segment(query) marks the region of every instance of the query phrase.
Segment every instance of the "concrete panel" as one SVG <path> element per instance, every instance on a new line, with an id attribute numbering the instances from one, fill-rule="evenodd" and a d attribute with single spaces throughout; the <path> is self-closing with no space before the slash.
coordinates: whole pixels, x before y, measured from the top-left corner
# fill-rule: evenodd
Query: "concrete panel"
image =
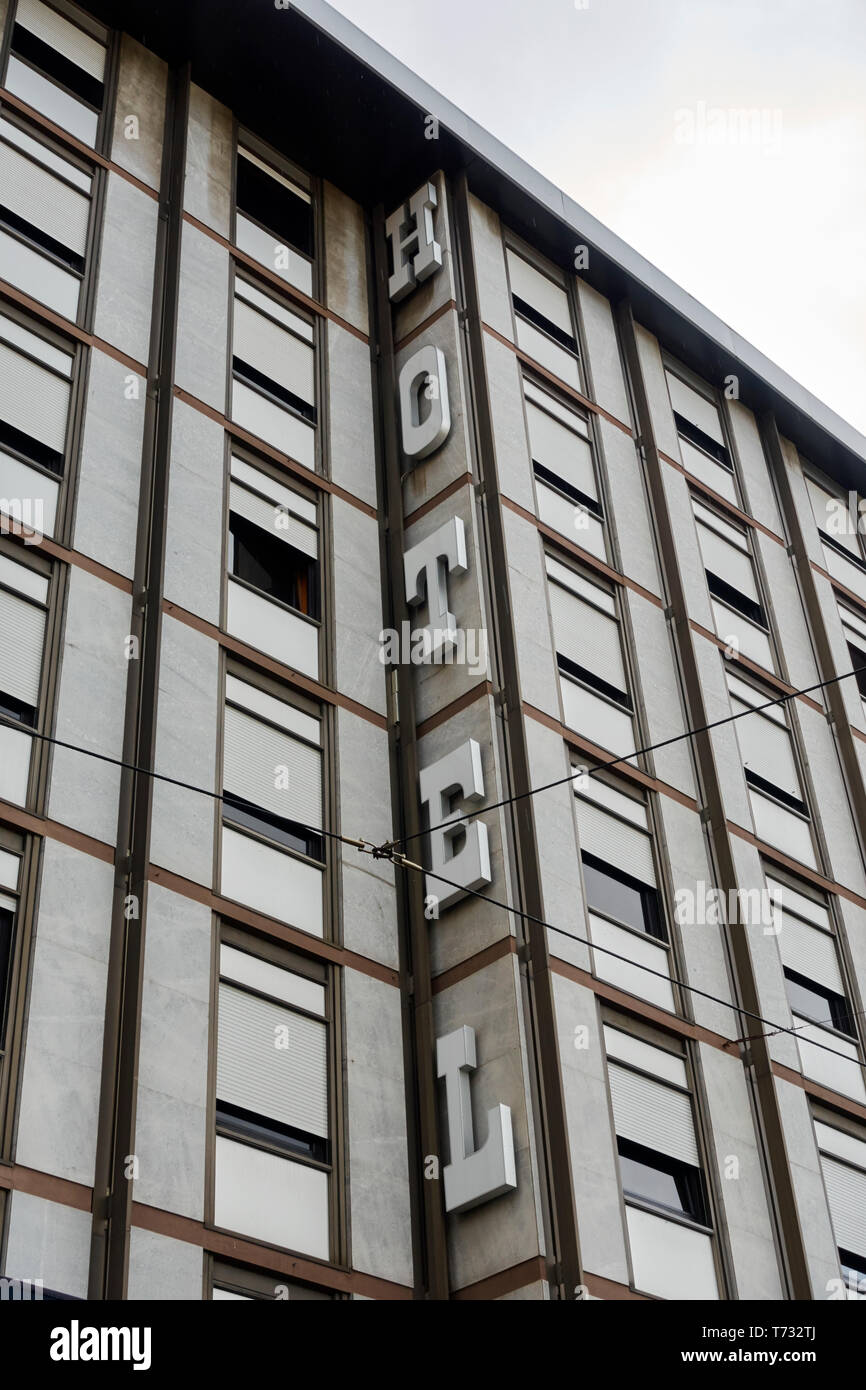
<path id="1" fill-rule="evenodd" d="M 615 539 L 622 573 L 657 596 L 661 596 L 661 582 L 650 518 L 649 506 L 642 465 L 631 437 L 603 418 L 596 423 L 596 436 L 600 444 L 607 502 L 606 508 L 608 535 Z"/>
<path id="2" fill-rule="evenodd" d="M 748 939 L 753 970 L 758 990 L 761 1011 L 764 1017 L 773 1023 L 787 1028 L 793 1026 L 782 968 L 779 936 L 765 929 L 768 923 L 753 922 L 748 903 L 757 899 L 742 898 L 744 908 L 749 914 Z M 765 876 L 758 850 L 735 835 L 732 840 L 738 885 L 742 893 L 760 891 L 766 887 Z M 796 1040 L 791 1034 L 781 1033 L 768 1039 L 772 1059 L 796 1071 L 801 1071 L 800 1056 Z"/>
<path id="3" fill-rule="evenodd" d="M 341 498 L 332 497 L 333 576 L 333 600 L 336 688 L 347 695 L 381 714 L 386 712 L 386 669 L 379 657 L 381 650 L 379 638 L 383 625 L 378 523 Z"/>
<path id="4" fill-rule="evenodd" d="M 588 361 L 585 365 L 591 378 L 592 399 L 623 424 L 631 425 L 631 411 L 621 357 L 610 302 L 579 275 L 575 279 L 587 350 Z"/>
<path id="5" fill-rule="evenodd" d="M 93 332 L 142 364 L 147 364 L 149 355 L 154 267 L 158 221 L 158 203 L 118 174 L 108 173 Z"/>
<path id="6" fill-rule="evenodd" d="M 135 1148 L 140 1170 L 133 1193 L 136 1201 L 199 1220 L 203 1219 L 207 1131 L 209 1019 L 211 976 L 211 914 L 208 908 L 152 884 L 148 896 L 137 1117 Z"/>
<path id="7" fill-rule="evenodd" d="M 165 597 L 216 626 L 220 625 L 222 579 L 223 575 L 224 432 L 218 424 L 180 400 L 174 400 L 173 412 L 165 568 Z"/>
<path id="8" fill-rule="evenodd" d="M 128 666 L 123 645 L 130 630 L 130 596 L 75 566 L 70 566 L 54 734 L 58 739 L 116 759 L 121 759 Z M 114 844 L 117 827 L 119 768 L 64 748 L 53 749 L 48 815 L 109 844 Z"/>
<path id="9" fill-rule="evenodd" d="M 155 768 L 159 772 L 197 787 L 217 790 L 216 748 L 219 723 L 219 647 L 212 639 L 167 616 L 163 623 Z M 151 862 L 210 888 L 213 882 L 214 826 L 214 803 L 211 798 L 157 781 L 153 793 Z"/>
<path id="10" fill-rule="evenodd" d="M 339 824 L 343 834 L 382 843 L 393 837 L 387 734 L 348 711 L 338 709 L 337 717 Z M 344 943 L 347 948 L 395 968 L 399 965 L 397 917 L 393 866 L 388 862 L 360 854 L 348 846 L 340 848 L 343 897 L 342 908 Z"/>
<path id="11" fill-rule="evenodd" d="M 324 180 L 323 187 L 326 293 L 326 303 L 333 312 L 366 334 L 370 330 L 367 285 L 366 227 L 363 207 L 330 183 Z"/>
<path id="12" fill-rule="evenodd" d="M 591 970 L 588 947 L 581 942 L 570 940 L 562 931 L 571 931 L 584 939 L 588 935 L 581 884 L 573 788 L 570 781 L 532 797 L 543 898 L 543 915 L 546 921 L 561 929 L 547 933 L 551 953 L 584 970 Z M 560 736 L 529 717 L 524 717 L 529 759 L 529 782 L 532 787 L 541 787 L 570 775 L 570 761 L 567 748 Z"/>
<path id="13" fill-rule="evenodd" d="M 800 727 L 807 769 L 811 774 L 813 799 L 826 842 L 830 860 L 831 876 L 861 896 L 866 896 L 866 882 L 862 858 L 832 733 L 823 715 L 801 701 L 796 701 L 796 717 Z"/>
<path id="14" fill-rule="evenodd" d="M 221 413 L 225 413 L 227 389 L 226 376 L 229 333 L 229 254 L 224 248 L 194 226 L 184 224 L 182 236 L 175 380 L 177 385 Z"/>
<path id="15" fill-rule="evenodd" d="M 802 602 L 793 565 L 784 548 L 760 532 L 755 532 L 753 541 L 762 562 L 765 578 L 765 593 L 769 607 L 774 619 L 789 682 L 798 688 L 814 685 L 819 679 Z M 812 697 L 821 698 L 819 692 Z"/>
<path id="16" fill-rule="evenodd" d="M 25 1279 L 42 1279 L 45 1288 L 82 1299 L 87 1297 L 92 1217 L 89 1213 L 19 1191 L 10 1194 L 5 1274 L 10 1277 Z"/>
<path id="17" fill-rule="evenodd" d="M 561 719 L 560 694 L 547 597 L 543 550 L 539 534 L 533 525 L 506 509 L 503 514 L 509 583 L 522 697 L 526 702 L 556 719 Z"/>
<path id="18" fill-rule="evenodd" d="M 677 561 L 684 590 L 688 617 L 712 633 L 715 633 L 715 621 L 707 586 L 706 573 L 699 542 L 690 493 L 684 476 L 662 461 L 661 466 L 666 498 L 672 529 L 677 545 Z"/>
<path id="19" fill-rule="evenodd" d="M 37 931 L 34 944 L 15 1160 L 20 1164 L 76 1182 L 93 1184 L 114 874 L 112 866 L 51 839 L 44 842 Z"/>
<path id="20" fill-rule="evenodd" d="M 804 539 L 809 559 L 826 568 L 823 550 L 805 481 L 802 462 L 795 446 L 789 441 L 782 437 L 781 442 L 783 458 L 795 508 Z"/>
<path id="21" fill-rule="evenodd" d="M 413 1279 L 410 1209 L 400 991 L 351 969 L 344 970 L 344 992 L 350 1219 L 353 1268 L 409 1286 Z"/>
<path id="22" fill-rule="evenodd" d="M 134 574 L 146 392 L 146 381 L 96 348 L 91 352 L 83 440 L 78 472 L 73 547 L 129 579 Z M 128 397 L 134 389 L 138 399 Z"/>
<path id="23" fill-rule="evenodd" d="M 709 1109 L 711 1136 L 708 1146 L 709 1161 L 717 1164 L 724 1221 L 734 1263 L 737 1299 L 778 1300 L 784 1296 L 760 1154 L 755 1133 L 744 1070 L 738 1057 L 728 1055 L 713 1047 L 699 1045 L 702 1073 Z"/>
<path id="24" fill-rule="evenodd" d="M 669 397 L 663 364 L 657 340 L 651 333 L 637 323 L 635 327 L 638 352 L 658 448 L 674 460 L 680 458 L 677 432 Z"/>
<path id="25" fill-rule="evenodd" d="M 553 983 L 568 1132 L 582 1262 L 586 1272 L 628 1285 L 630 1277 L 620 1195 L 615 1139 L 609 1101 L 606 1066 L 595 996 L 590 990 L 555 974 Z"/>
<path id="26" fill-rule="evenodd" d="M 467 1023 L 476 1030 L 477 1066 L 470 1083 L 476 1146 L 487 1138 L 485 1118 L 489 1108 L 501 1103 L 511 1107 L 517 1178 L 517 1189 L 468 1211 L 447 1218 L 450 1273 L 453 1288 L 461 1288 L 544 1253 L 537 1199 L 537 1178 L 528 1081 L 528 1062 L 521 1007 L 519 973 L 515 958 L 511 954 L 434 996 L 435 1033 L 438 1038 Z M 445 1114 L 445 1085 L 439 1082 L 440 1121 L 443 1151 L 440 1162 L 446 1162 L 448 1130 Z"/>
<path id="27" fill-rule="evenodd" d="M 130 1253 L 127 1297 L 131 1300 L 170 1300 L 201 1301 L 203 1286 L 203 1253 L 200 1247 L 134 1226 L 130 1234 Z"/>
<path id="28" fill-rule="evenodd" d="M 739 467 L 739 476 L 744 487 L 748 513 L 781 538 L 785 534 L 766 457 L 764 452 L 756 419 L 752 412 L 737 400 L 730 399 L 725 401 L 727 414 Z"/>
<path id="29" fill-rule="evenodd" d="M 469 199 L 470 225 L 472 248 L 482 321 L 510 342 L 514 342 L 514 325 L 507 276 L 501 225 L 498 215 L 471 193 Z"/>
<path id="30" fill-rule="evenodd" d="M 329 443 L 331 476 L 336 483 L 374 508 L 377 504 L 377 468 L 373 416 L 373 389 L 369 346 L 338 325 L 328 321 L 325 330 L 328 363 L 327 380 L 329 396 Z"/>
<path id="31" fill-rule="evenodd" d="M 853 666 L 851 655 L 845 638 L 834 590 L 828 579 L 812 571 L 825 630 L 831 649 L 834 671 L 839 674 L 852 670 Z M 861 732 L 866 734 L 866 712 L 855 677 L 849 677 L 840 681 L 838 687 L 843 700 L 849 723 Z M 824 697 L 817 693 L 818 700 Z"/>
<path id="32" fill-rule="evenodd" d="M 800 1087 L 776 1077 L 775 1084 L 783 1120 L 786 1147 L 793 1180 L 800 1223 L 807 1252 L 813 1299 L 822 1300 L 828 1296 L 828 1284 L 840 1277 L 837 1250 L 816 1144 L 808 1097 Z"/>
<path id="33" fill-rule="evenodd" d="M 535 515 L 536 509 L 533 475 L 523 400 L 522 377 L 518 360 L 511 350 L 489 335 L 484 334 L 484 349 L 488 389 L 490 400 L 499 484 L 503 495 Z"/>
<path id="34" fill-rule="evenodd" d="M 191 87 L 187 142 L 184 199 L 185 210 L 224 237 L 230 237 L 233 151 L 233 120 L 231 111 L 193 83 Z"/>
<path id="35" fill-rule="evenodd" d="M 675 738 L 680 740 L 649 755 L 651 765 L 660 779 L 691 797 L 697 796 L 690 742 L 682 736 L 689 725 L 680 692 L 669 625 L 661 609 L 633 591 L 625 589 L 623 593 L 630 620 L 633 661 L 633 693 L 641 702 L 647 744 L 654 744 Z M 636 734 L 642 744 L 644 738 Z"/>
<path id="36" fill-rule="evenodd" d="M 161 171 L 168 66 L 153 53 L 126 34 L 121 34 L 111 151 L 112 160 L 154 189 L 159 189 Z M 126 119 L 134 115 L 137 124 L 137 138 L 127 138 L 127 133 L 136 128 Z"/>

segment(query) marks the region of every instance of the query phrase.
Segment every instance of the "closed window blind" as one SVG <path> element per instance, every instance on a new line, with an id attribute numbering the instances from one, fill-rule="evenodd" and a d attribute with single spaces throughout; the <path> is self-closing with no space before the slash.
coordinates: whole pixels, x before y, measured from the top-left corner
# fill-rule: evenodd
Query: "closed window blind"
<path id="1" fill-rule="evenodd" d="M 621 650 L 619 628 L 617 621 L 562 587 L 557 582 L 550 582 L 549 589 L 554 635 L 557 652 L 595 675 L 625 695 L 629 689 Z M 600 598 L 608 597 L 600 593 Z"/>
<path id="2" fill-rule="evenodd" d="M 591 447 L 585 438 L 527 399 L 526 408 L 532 458 L 534 462 L 540 464 L 593 500 L 598 502 L 598 491 L 593 464 Z"/>
<path id="3" fill-rule="evenodd" d="M 786 912 L 781 912 L 781 929 L 778 937 L 783 965 L 819 985 L 840 995 L 845 995 L 845 989 L 838 961 L 834 937 Z"/>
<path id="4" fill-rule="evenodd" d="M 219 991 L 217 1099 L 321 1138 L 328 1138 L 327 1025 L 221 981 Z"/>
<path id="5" fill-rule="evenodd" d="M 866 1257 L 866 1172 L 851 1167 L 822 1153 L 822 1166 L 833 1227 L 838 1247 Z"/>
<path id="6" fill-rule="evenodd" d="M 64 451 L 70 390 L 69 382 L 56 375 L 41 365 L 13 350 L 7 342 L 0 341 L 0 419 L 17 430 L 45 445 L 54 452 L 61 455 Z"/>
<path id="7" fill-rule="evenodd" d="M 744 715 L 736 721 L 736 732 L 745 768 L 802 802 L 802 794 L 790 734 L 787 728 L 765 714 L 752 709 L 751 703 L 739 698 L 736 689 L 731 689 L 732 712 Z"/>
<path id="8" fill-rule="evenodd" d="M 506 251 L 512 293 L 529 305 L 570 337 L 574 337 L 567 295 L 563 289 L 510 249 Z"/>
<path id="9" fill-rule="evenodd" d="M 618 1136 L 697 1167 L 700 1163 L 689 1096 L 649 1077 L 630 1070 L 615 1062 L 610 1062 L 608 1067 L 615 1126 Z"/>
<path id="10" fill-rule="evenodd" d="M 92 77 L 101 82 L 104 76 L 106 50 L 104 45 L 39 0 L 18 0 L 15 18 L 16 22 L 75 64 Z"/>
<path id="11" fill-rule="evenodd" d="M 26 156 L 6 141 L 13 140 L 15 145 L 22 144 L 15 126 L 0 120 L 0 203 L 11 212 L 62 246 L 82 257 L 85 251 L 90 207 L 90 198 L 56 176 L 41 164 Z M 35 140 L 28 143 L 36 159 L 50 156 Z M 55 159 L 55 163 L 62 166 L 63 161 Z"/>
<path id="12" fill-rule="evenodd" d="M 752 561 L 745 538 L 698 503 L 694 507 L 701 552 L 706 569 L 754 602 L 760 604 L 760 598 Z"/>
<path id="13" fill-rule="evenodd" d="M 46 622 L 45 610 L 16 593 L 0 586 L 0 691 L 32 708 L 38 706 Z M 0 574 L 0 583 L 14 582 L 12 571 L 23 569 L 9 561 Z"/>
<path id="14" fill-rule="evenodd" d="M 284 508 L 250 491 L 245 487 L 233 481 L 230 486 L 230 511 L 243 517 L 262 529 L 314 559 L 318 557 L 318 531 Z"/>
<path id="15" fill-rule="evenodd" d="M 718 411 L 714 403 L 689 385 L 669 369 L 665 370 L 673 411 L 683 417 L 724 447 L 725 441 Z"/>
<path id="16" fill-rule="evenodd" d="M 257 295 L 257 308 L 247 301 L 246 292 L 248 288 L 245 284 L 243 298 L 239 287 L 235 301 L 233 355 L 310 406 L 315 403 L 314 366 L 314 351 L 311 344 L 295 334 L 303 329 L 305 338 L 308 328 L 305 322 L 274 304 L 273 311 L 279 310 L 288 321 L 286 328 L 260 310 L 260 306 L 272 310 L 271 302 L 262 295 Z"/>
<path id="17" fill-rule="evenodd" d="M 649 835 L 579 795 L 576 801 L 580 847 L 583 852 L 590 854 L 652 887 L 656 886 L 651 839 Z"/>
<path id="18" fill-rule="evenodd" d="M 224 756 L 224 786 L 225 790 L 284 819 L 295 821 L 319 831 L 322 827 L 322 758 L 321 751 L 228 704 L 225 713 Z"/>

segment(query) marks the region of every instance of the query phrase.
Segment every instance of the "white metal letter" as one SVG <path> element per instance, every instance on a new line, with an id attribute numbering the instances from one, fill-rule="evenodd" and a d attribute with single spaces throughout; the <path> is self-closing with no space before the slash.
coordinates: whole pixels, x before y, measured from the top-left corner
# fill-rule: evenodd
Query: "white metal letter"
<path id="1" fill-rule="evenodd" d="M 419 776 L 420 800 L 429 806 L 430 826 L 437 827 L 430 832 L 430 871 L 426 876 L 425 893 L 437 895 L 440 910 L 451 906 L 464 896 L 466 890 L 478 890 L 492 881 L 487 828 L 481 821 L 447 823 L 461 815 L 460 809 L 451 811 L 451 798 L 458 794 L 463 802 L 483 800 L 485 794 L 479 743 L 470 739 L 436 762 L 421 770 Z M 465 842 L 457 852 L 453 853 L 453 841 L 465 831 Z M 452 886 L 436 877 L 437 872 L 459 886 Z"/>
<path id="2" fill-rule="evenodd" d="M 415 352 L 404 364 L 398 376 L 398 394 L 401 424 L 402 449 L 408 460 L 417 461 L 428 457 L 442 445 L 449 434 L 451 425 L 446 363 L 442 350 L 432 345 L 428 345 Z"/>
<path id="3" fill-rule="evenodd" d="M 457 620 L 448 607 L 447 577 L 449 572 L 466 573 L 467 558 L 464 523 L 459 517 L 452 517 L 428 537 L 404 553 L 405 590 L 407 602 L 413 606 L 421 604 L 426 596 L 429 613 L 429 625 L 425 630 L 425 664 L 439 661 L 446 650 L 457 644 Z"/>
<path id="4" fill-rule="evenodd" d="M 402 205 L 387 218 L 385 225 L 386 237 L 391 246 L 393 259 L 393 272 L 389 278 L 388 293 L 392 302 L 399 302 L 439 269 L 443 263 L 441 245 L 434 239 L 434 223 L 433 212 L 438 202 L 435 186 L 431 183 L 425 183 Z"/>
<path id="5" fill-rule="evenodd" d="M 517 1188 L 517 1179 L 510 1107 L 499 1103 L 487 1111 L 488 1136 L 483 1145 L 475 1150 L 469 1074 L 477 1068 L 475 1030 L 465 1026 L 437 1040 L 437 1075 L 445 1079 L 450 1163 L 442 1169 L 446 1212 L 462 1212 Z"/>

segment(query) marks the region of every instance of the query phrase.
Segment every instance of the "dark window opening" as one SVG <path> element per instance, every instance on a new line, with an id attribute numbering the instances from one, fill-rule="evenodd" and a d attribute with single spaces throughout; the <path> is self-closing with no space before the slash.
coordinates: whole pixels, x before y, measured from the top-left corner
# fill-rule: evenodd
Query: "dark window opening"
<path id="1" fill-rule="evenodd" d="M 0 689 L 0 715 L 31 727 L 35 727 L 37 722 L 37 709 L 10 695 Z"/>
<path id="2" fill-rule="evenodd" d="M 4 1046 L 8 994 L 9 986 L 9 974 L 11 965 L 14 918 L 14 914 L 11 909 L 0 907 L 0 1051 Z"/>
<path id="3" fill-rule="evenodd" d="M 850 642 L 848 642 L 849 655 L 852 663 L 852 668 L 856 673 L 855 677 L 860 694 L 866 700 L 866 652 L 858 648 Z"/>
<path id="4" fill-rule="evenodd" d="M 662 924 L 657 890 L 617 868 L 611 866 L 593 855 L 584 853 L 582 858 L 588 906 L 592 910 L 600 912 L 660 940 L 667 940 Z"/>
<path id="5" fill-rule="evenodd" d="M 574 336 L 570 334 L 548 319 L 531 305 L 516 295 L 512 295 L 515 311 L 549 336 L 565 347 L 577 356 L 577 346 Z"/>
<path id="6" fill-rule="evenodd" d="M 618 1136 L 617 1141 L 624 1196 L 634 1198 L 652 1205 L 661 1210 L 685 1217 L 703 1226 L 710 1225 L 702 1175 L 698 1168 Z"/>
<path id="7" fill-rule="evenodd" d="M 287 406 L 314 424 L 317 419 L 316 407 L 293 393 L 238 357 L 233 357 L 233 368 L 235 376 L 244 383 L 283 406 Z"/>
<path id="8" fill-rule="evenodd" d="M 762 606 L 742 593 L 729 583 L 707 569 L 706 573 L 709 591 L 715 597 L 766 630 L 767 625 Z"/>
<path id="9" fill-rule="evenodd" d="M 545 466 L 533 460 L 534 475 L 540 480 L 550 484 L 586 510 L 590 512 L 599 520 L 603 520 L 603 515 L 600 504 L 597 500 L 592 498 Z"/>
<path id="10" fill-rule="evenodd" d="M 678 433 L 691 443 L 710 455 L 730 472 L 733 470 L 728 451 L 725 447 L 686 418 L 674 412 L 674 417 Z"/>
<path id="11" fill-rule="evenodd" d="M 74 252 L 33 224 L 4 206 L 0 205 L 0 223 L 10 230 L 19 234 L 31 242 L 41 250 L 45 251 L 78 274 L 83 274 L 85 266 L 84 257 Z"/>
<path id="12" fill-rule="evenodd" d="M 847 1286 L 861 1296 L 866 1295 L 866 1256 L 839 1248 L 838 1253 L 843 1277 Z"/>
<path id="13" fill-rule="evenodd" d="M 64 470 L 64 456 L 51 448 L 0 419 L 0 446 L 10 449 L 24 458 L 40 465 L 55 474 L 62 477 Z"/>
<path id="14" fill-rule="evenodd" d="M 786 991 L 791 1010 L 819 1024 L 830 1026 L 849 1036 L 856 1036 L 847 1001 L 844 996 L 815 983 L 807 978 L 786 968 L 784 972 L 786 983 Z"/>
<path id="15" fill-rule="evenodd" d="M 765 792 L 776 800 L 805 816 L 808 814 L 805 803 L 798 797 L 780 788 L 764 777 L 750 769 L 746 767 L 745 774 L 747 782 L 759 792 Z"/>
<path id="16" fill-rule="evenodd" d="M 237 210 L 254 220 L 267 230 L 274 233 L 280 243 L 288 244 L 310 257 L 313 253 L 313 205 L 295 194 L 282 183 L 239 154 L 237 161 Z"/>
<path id="17" fill-rule="evenodd" d="M 631 713 L 632 709 L 628 695 L 564 655 L 557 653 L 558 666 L 560 670 L 592 688 L 626 709 Z"/>
<path id="18" fill-rule="evenodd" d="M 281 1149 L 288 1154 L 302 1155 L 322 1163 L 329 1163 L 329 1147 L 328 1140 L 286 1125 L 270 1117 L 266 1117 L 217 1099 L 216 1119 L 218 1130 L 240 1138 L 264 1141 Z"/>
<path id="19" fill-rule="evenodd" d="M 319 862 L 324 862 L 324 850 L 323 837 L 317 833 L 224 790 L 223 801 L 224 820 L 256 831 L 271 840 Z"/>
<path id="20" fill-rule="evenodd" d="M 104 87 L 102 83 L 21 25 L 17 24 L 13 28 L 12 47 L 17 55 L 29 62 L 46 76 L 59 84 L 97 111 L 101 110 L 104 97 Z"/>
<path id="21" fill-rule="evenodd" d="M 231 512 L 229 526 L 229 544 L 228 567 L 232 575 L 248 583 L 263 593 L 316 620 L 319 616 L 318 562 L 242 516 Z"/>

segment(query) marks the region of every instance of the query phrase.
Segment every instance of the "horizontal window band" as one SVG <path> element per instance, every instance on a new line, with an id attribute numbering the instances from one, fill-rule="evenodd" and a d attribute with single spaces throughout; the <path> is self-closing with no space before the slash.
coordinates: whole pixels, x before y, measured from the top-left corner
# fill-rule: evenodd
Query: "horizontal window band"
<path id="1" fill-rule="evenodd" d="M 63 244 L 3 205 L 0 200 L 0 224 L 8 230 L 16 234 L 38 252 L 45 253 L 64 269 L 71 270 L 79 276 L 83 275 L 85 267 L 85 258 L 71 250 Z"/>
<path id="2" fill-rule="evenodd" d="M 258 832 L 268 843 L 281 845 L 294 850 L 315 863 L 316 867 L 324 867 L 325 855 L 323 838 L 308 831 L 298 823 L 285 819 L 228 792 L 224 792 L 222 800 L 224 819 L 232 824 Z"/>
<path id="3" fill-rule="evenodd" d="M 552 339 L 558 344 L 571 352 L 577 360 L 579 358 L 578 347 L 575 338 L 550 320 L 526 301 L 513 293 L 512 297 L 515 311 L 521 316 Z"/>
<path id="4" fill-rule="evenodd" d="M 275 403 L 288 408 L 312 424 L 317 424 L 317 408 L 238 357 L 233 360 L 233 370 L 236 378 Z"/>
<path id="5" fill-rule="evenodd" d="M 36 727 L 38 716 L 37 708 L 29 705 L 0 689 L 0 715 L 20 726 Z"/>
<path id="6" fill-rule="evenodd" d="M 782 789 L 749 768 L 744 769 L 747 783 L 758 791 L 764 793 L 784 806 L 800 814 L 805 821 L 811 823 L 807 808 L 803 801 Z"/>
<path id="7" fill-rule="evenodd" d="M 330 1145 L 328 1140 L 302 1131 L 271 1118 L 262 1116 L 222 1100 L 218 1096 L 216 1103 L 216 1123 L 218 1131 L 227 1137 L 253 1141 L 255 1147 L 260 1147 L 279 1155 L 298 1160 L 311 1159 L 317 1166 L 330 1167 L 329 1156 Z"/>
<path id="8" fill-rule="evenodd" d="M 12 51 L 77 99 L 81 100 L 96 113 L 101 112 L 104 100 L 104 84 L 80 67 L 74 62 L 17 22 L 12 29 Z"/>
<path id="9" fill-rule="evenodd" d="M 64 456 L 41 441 L 35 439 L 0 418 L 0 445 L 14 452 L 25 461 L 31 461 L 40 465 L 54 476 L 62 478 L 64 474 Z"/>
<path id="10" fill-rule="evenodd" d="M 622 691 L 557 651 L 557 661 L 560 671 L 572 677 L 595 692 L 604 696 L 629 715 L 634 715 L 627 693 Z"/>
<path id="11" fill-rule="evenodd" d="M 64 318 L 27 294 L 11 283 L 0 278 L 0 295 L 22 307 L 37 322 L 55 329 L 76 342 L 100 351 L 123 365 L 143 379 L 147 379 L 147 366 L 132 358 L 111 344 L 82 329 L 74 322 Z"/>
<path id="12" fill-rule="evenodd" d="M 533 469 L 536 477 L 554 487 L 565 496 L 587 511 L 600 521 L 604 522 L 604 516 L 599 501 L 594 499 L 563 479 L 552 470 L 533 460 Z"/>
<path id="13" fill-rule="evenodd" d="M 674 418 L 678 433 L 711 457 L 724 468 L 734 477 L 734 470 L 727 449 L 712 438 L 686 418 L 674 412 Z"/>
<path id="14" fill-rule="evenodd" d="M 597 403 L 592 401 L 539 363 L 512 341 L 484 322 L 482 326 L 483 331 L 509 350 L 526 366 L 545 381 L 556 387 L 559 392 L 595 415 L 604 419 L 628 435 L 634 440 L 637 435 L 630 424 L 625 423 Z M 682 470 L 681 465 L 675 465 Z"/>
<path id="15" fill-rule="evenodd" d="M 836 553 L 848 561 L 857 569 L 866 572 L 866 560 L 860 555 L 843 546 L 837 539 L 818 528 L 819 533 L 822 543 L 828 546 Z"/>
<path id="16" fill-rule="evenodd" d="M 740 591 L 712 571 L 706 569 L 707 584 L 710 594 L 762 629 L 766 635 L 770 636 L 762 605 L 750 599 Z"/>

